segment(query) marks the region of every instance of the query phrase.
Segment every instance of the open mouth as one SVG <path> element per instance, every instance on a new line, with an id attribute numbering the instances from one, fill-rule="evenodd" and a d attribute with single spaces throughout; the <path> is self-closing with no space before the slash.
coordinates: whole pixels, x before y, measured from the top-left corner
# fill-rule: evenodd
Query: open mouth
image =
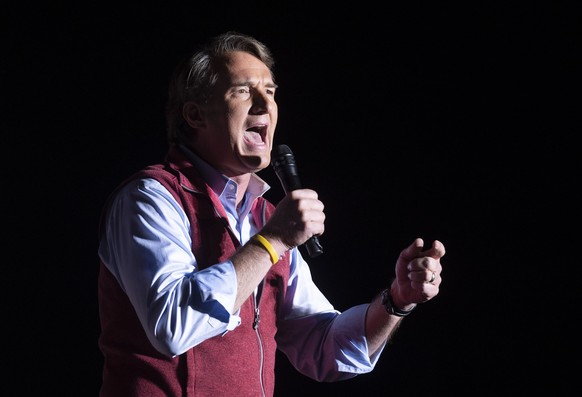
<path id="1" fill-rule="evenodd" d="M 244 139 L 249 143 L 255 145 L 265 145 L 265 139 L 267 132 L 267 126 L 263 125 L 259 126 L 255 126 L 248 128 L 245 132 Z"/>

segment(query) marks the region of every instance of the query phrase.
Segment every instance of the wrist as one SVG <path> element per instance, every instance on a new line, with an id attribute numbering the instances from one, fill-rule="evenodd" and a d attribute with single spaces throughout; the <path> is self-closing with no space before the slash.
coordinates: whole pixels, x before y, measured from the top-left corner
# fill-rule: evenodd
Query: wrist
<path id="1" fill-rule="evenodd" d="M 261 234 L 258 233 L 251 237 L 251 241 L 265 250 L 269 255 L 273 266 L 279 261 L 281 257 L 271 243 Z"/>
<path id="2" fill-rule="evenodd" d="M 404 317 L 411 313 L 416 307 L 416 304 L 401 306 L 396 305 L 389 288 L 386 289 L 381 292 L 381 301 L 385 309 L 388 314 L 400 317 Z"/>
<path id="3" fill-rule="evenodd" d="M 269 253 L 270 258 L 273 265 L 275 264 L 285 256 L 287 252 L 290 248 L 285 245 L 281 240 L 267 233 L 258 233 L 251 237 L 250 241 L 259 246 Z"/>

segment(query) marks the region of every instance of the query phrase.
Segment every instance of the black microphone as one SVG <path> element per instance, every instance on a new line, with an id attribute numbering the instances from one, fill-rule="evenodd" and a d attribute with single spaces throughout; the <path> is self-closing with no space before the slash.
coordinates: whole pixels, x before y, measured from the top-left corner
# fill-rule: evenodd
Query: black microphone
<path id="1" fill-rule="evenodd" d="M 286 145 L 282 144 L 277 146 L 273 149 L 271 165 L 280 181 L 286 194 L 291 191 L 302 188 L 298 174 L 294 156 L 290 148 Z M 309 256 L 313 258 L 318 256 L 324 251 L 317 236 L 311 236 L 304 244 Z"/>

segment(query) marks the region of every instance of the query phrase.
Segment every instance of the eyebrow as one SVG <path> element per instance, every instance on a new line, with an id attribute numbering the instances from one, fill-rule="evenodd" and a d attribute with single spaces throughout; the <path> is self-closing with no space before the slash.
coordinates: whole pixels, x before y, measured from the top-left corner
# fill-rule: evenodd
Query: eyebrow
<path id="1" fill-rule="evenodd" d="M 234 87 L 235 86 L 252 86 L 254 85 L 252 81 L 248 80 L 243 80 L 245 81 L 235 81 L 231 82 L 230 86 Z M 265 86 L 269 88 L 278 88 L 278 86 L 277 84 L 273 82 L 270 82 L 265 84 Z"/>

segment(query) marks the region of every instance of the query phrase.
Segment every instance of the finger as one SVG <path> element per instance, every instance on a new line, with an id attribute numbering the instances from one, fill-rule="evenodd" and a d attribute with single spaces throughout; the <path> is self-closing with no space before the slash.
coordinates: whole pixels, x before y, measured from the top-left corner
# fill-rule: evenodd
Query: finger
<path id="1" fill-rule="evenodd" d="M 437 276 L 436 272 L 435 271 L 427 270 L 425 273 L 425 278 L 428 277 L 428 280 L 425 281 L 430 284 L 431 284 L 435 283 Z"/>
<path id="2" fill-rule="evenodd" d="M 432 242 L 432 244 L 430 249 L 427 250 L 423 252 L 422 253 L 423 256 L 427 256 L 431 257 L 435 259 L 439 259 L 444 256 L 446 251 L 444 246 L 440 241 L 436 240 Z"/>
<path id="3" fill-rule="evenodd" d="M 424 241 L 420 238 L 416 238 L 408 247 L 401 251 L 400 256 L 400 258 L 409 261 L 419 256 L 419 252 L 420 254 L 424 245 Z"/>
<path id="4" fill-rule="evenodd" d="M 424 268 L 416 271 L 412 271 L 408 273 L 408 277 L 410 280 L 419 284 L 426 283 L 434 284 L 439 276 L 437 270 L 432 270 L 428 268 Z"/>
<path id="5" fill-rule="evenodd" d="M 290 191 L 288 194 L 291 198 L 296 199 L 318 199 L 318 195 L 317 192 L 311 189 L 295 189 L 297 190 Z"/>

